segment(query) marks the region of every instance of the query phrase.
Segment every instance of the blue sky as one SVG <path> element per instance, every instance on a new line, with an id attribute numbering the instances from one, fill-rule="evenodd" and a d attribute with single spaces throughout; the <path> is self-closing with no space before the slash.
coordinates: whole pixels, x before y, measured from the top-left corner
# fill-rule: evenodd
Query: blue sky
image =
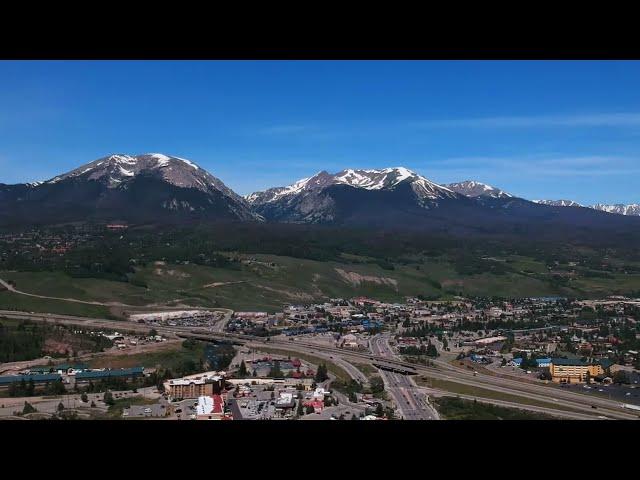
<path id="1" fill-rule="evenodd" d="M 526 198 L 568 198 L 584 203 L 640 203 L 640 62 L 598 61 L 451 61 L 369 61 L 303 62 L 297 61 L 153 62 L 149 61 L 87 62 L 0 62 L 0 183 L 14 183 L 47 179 L 107 154 L 159 152 L 192 159 L 242 194 L 272 186 L 285 185 L 324 169 L 332 173 L 345 168 L 373 168 L 402 165 L 440 183 L 473 179 L 489 183 Z"/>

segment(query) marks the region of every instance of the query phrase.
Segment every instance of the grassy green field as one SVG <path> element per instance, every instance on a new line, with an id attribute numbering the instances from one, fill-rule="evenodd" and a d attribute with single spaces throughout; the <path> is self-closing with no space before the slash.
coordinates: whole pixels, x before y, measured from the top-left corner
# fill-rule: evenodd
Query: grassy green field
<path id="1" fill-rule="evenodd" d="M 443 397 L 435 400 L 438 411 L 442 417 L 448 420 L 549 420 L 558 418 L 548 415 L 519 409 L 502 407 L 493 405 L 450 397 Z"/>
<path id="2" fill-rule="evenodd" d="M 383 268 L 366 257 L 343 255 L 344 262 L 318 261 L 261 254 L 240 256 L 244 261 L 237 269 L 157 262 L 137 269 L 130 279 L 132 283 L 86 278 L 73 278 L 59 272 L 0 272 L 0 278 L 14 281 L 19 290 L 48 296 L 105 302 L 116 302 L 131 305 L 184 305 L 231 308 L 237 310 L 256 310 L 279 311 L 284 303 L 303 303 L 335 297 L 347 298 L 362 295 L 386 301 L 400 301 L 406 296 L 423 295 L 427 297 L 446 299 L 458 294 L 473 296 L 501 296 L 512 297 L 555 295 L 585 297 L 595 297 L 640 290 L 640 274 L 613 274 L 611 278 L 578 275 L 561 285 L 553 281 L 546 265 L 531 258 L 519 256 L 508 257 L 508 262 L 494 261 L 507 267 L 503 274 L 489 273 L 460 274 L 446 257 L 417 257 L 409 259 L 403 264 L 396 263 L 391 270 Z M 107 310 L 103 307 L 40 299 L 0 292 L 0 308 L 105 317 Z"/>
<path id="3" fill-rule="evenodd" d="M 95 318 L 115 318 L 110 312 L 108 307 L 96 305 L 89 305 L 59 300 L 41 299 L 13 293 L 5 291 L 0 291 L 0 310 L 10 310 L 32 312 L 43 312 Z M 37 276 L 37 274 L 32 275 Z"/>
<path id="4" fill-rule="evenodd" d="M 378 369 L 372 366 L 372 365 L 360 363 L 351 362 L 354 366 L 355 367 L 359 370 L 369 379 L 373 377 L 374 376 L 378 375 Z"/>
<path id="5" fill-rule="evenodd" d="M 142 366 L 146 368 L 166 368 L 173 370 L 179 367 L 185 362 L 190 361 L 197 362 L 203 357 L 205 345 L 204 343 L 198 343 L 194 349 L 186 349 L 180 344 L 173 343 L 161 350 L 130 355 L 125 354 L 119 355 L 100 356 L 89 360 L 89 366 L 93 368 L 128 368 L 138 366 Z"/>
<path id="6" fill-rule="evenodd" d="M 558 410 L 583 413 L 582 411 L 558 405 L 554 403 L 541 401 L 528 398 L 524 392 L 523 396 L 510 394 L 450 381 L 419 376 L 414 378 L 418 385 L 441 390 L 457 394 L 475 396 L 479 398 L 498 400 L 540 407 L 551 408 Z"/>

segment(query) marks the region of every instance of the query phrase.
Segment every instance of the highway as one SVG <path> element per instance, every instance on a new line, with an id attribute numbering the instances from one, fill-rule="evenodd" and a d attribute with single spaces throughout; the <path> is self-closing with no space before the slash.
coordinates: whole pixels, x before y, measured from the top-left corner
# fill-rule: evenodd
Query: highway
<path id="1" fill-rule="evenodd" d="M 571 412 L 549 408 L 538 406 L 529 405 L 501 400 L 485 398 L 462 394 L 455 394 L 455 396 L 464 399 L 499 406 L 542 413 L 563 418 L 578 420 L 593 420 L 594 416 L 585 413 Z M 424 391 L 433 397 L 452 397 L 451 393 L 442 390 L 423 388 Z M 608 419 L 603 415 L 599 415 L 597 419 Z"/>
<path id="2" fill-rule="evenodd" d="M 380 374 L 384 382 L 386 391 L 391 395 L 398 410 L 403 419 L 412 420 L 429 420 L 440 419 L 436 410 L 428 404 L 427 398 L 418 388 L 410 376 L 394 373 L 379 369 Z M 369 340 L 370 348 L 373 354 L 387 358 L 393 359 L 394 355 L 388 342 L 388 337 L 381 335 L 376 335 Z"/>
<path id="3" fill-rule="evenodd" d="M 345 360 L 354 359 L 364 363 L 382 362 L 405 368 L 423 375 L 487 389 L 530 398 L 538 398 L 548 403 L 553 402 L 561 406 L 572 408 L 579 408 L 584 411 L 591 409 L 592 419 L 605 414 L 609 418 L 638 419 L 638 415 L 622 408 L 621 402 L 568 391 L 556 386 L 521 381 L 514 379 L 480 374 L 476 376 L 469 370 L 455 366 L 443 360 L 434 359 L 434 368 L 413 364 L 395 358 L 380 344 L 372 345 L 373 353 L 359 352 L 295 341 L 295 347 L 311 351 L 325 352 Z M 120 329 L 147 332 L 149 327 L 145 325 L 130 322 L 47 314 L 31 314 L 27 312 L 0 311 L 0 315 L 16 318 L 65 323 L 76 325 L 88 325 L 98 328 Z M 265 342 L 265 339 L 252 336 L 210 332 L 193 329 L 183 329 L 176 327 L 157 327 L 158 332 L 170 337 L 175 335 L 185 338 L 191 337 L 206 340 L 226 339 L 242 342 L 251 341 L 257 343 Z M 269 343 L 275 347 L 280 346 L 287 348 L 293 347 L 292 342 L 272 338 Z M 598 409 L 592 409 L 593 404 Z"/>

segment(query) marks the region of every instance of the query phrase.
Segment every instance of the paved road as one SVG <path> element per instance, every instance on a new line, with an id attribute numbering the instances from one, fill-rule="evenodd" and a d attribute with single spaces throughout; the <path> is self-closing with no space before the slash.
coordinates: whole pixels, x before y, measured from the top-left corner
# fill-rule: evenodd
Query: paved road
<path id="1" fill-rule="evenodd" d="M 451 379 L 460 383 L 473 384 L 490 389 L 498 390 L 513 394 L 529 396 L 537 395 L 543 397 L 547 402 L 552 401 L 568 406 L 579 405 L 584 409 L 596 405 L 603 415 L 603 409 L 609 410 L 604 414 L 613 418 L 638 419 L 638 415 L 620 407 L 622 402 L 588 396 L 581 393 L 571 392 L 555 386 L 525 382 L 513 379 L 480 374 L 476 376 L 468 370 L 451 364 L 443 360 L 434 360 L 435 367 L 427 367 L 408 363 L 398 359 L 382 355 L 359 352 L 346 351 L 337 348 L 296 342 L 296 347 L 306 347 L 307 351 L 313 350 L 339 355 L 345 358 L 356 358 L 369 363 L 383 359 L 388 363 L 413 369 L 421 374 L 430 375 L 448 375 L 447 379 Z M 52 321 L 77 325 L 91 325 L 106 328 L 119 328 L 131 330 L 141 329 L 145 331 L 148 327 L 131 322 L 96 319 L 47 314 L 31 314 L 23 312 L 0 311 L 0 313 L 13 318 L 28 318 L 38 321 Z M 236 335 L 221 333 L 201 332 L 195 329 L 157 327 L 158 332 L 168 336 L 178 335 L 182 337 L 209 338 L 225 338 L 240 341 L 250 341 L 261 343 L 260 339 L 246 335 Z M 269 343 L 275 347 L 284 346 L 291 347 L 291 343 L 272 339 Z M 594 414 L 599 412 L 594 410 Z"/>
<path id="2" fill-rule="evenodd" d="M 287 342 L 287 344 L 274 346 L 274 348 L 278 348 L 284 350 L 288 350 L 294 352 L 307 353 L 322 358 L 343 368 L 349 375 L 353 379 L 363 384 L 368 383 L 368 379 L 365 374 L 352 364 L 347 361 L 338 354 L 333 354 L 321 351 L 314 350 L 306 346 L 301 346 L 297 345 L 293 342 Z M 251 347 L 259 350 L 260 346 L 264 345 L 268 348 L 269 345 L 256 343 L 251 343 Z M 273 342 L 271 339 L 269 343 Z"/>
<path id="3" fill-rule="evenodd" d="M 500 400 L 483 398 L 470 395 L 459 394 L 455 394 L 441 390 L 427 388 L 423 388 L 424 391 L 433 397 L 451 397 L 453 396 L 468 400 L 475 400 L 479 402 L 499 406 L 547 414 L 563 418 L 579 420 L 592 420 L 594 419 L 593 415 L 574 412 L 569 412 L 561 410 L 518 403 Z M 601 419 L 606 419 L 606 417 L 600 414 Z"/>
<path id="4" fill-rule="evenodd" d="M 29 402 L 33 406 L 40 412 L 50 414 L 56 413 L 60 402 L 64 405 L 65 409 L 89 409 L 92 401 L 96 404 L 96 409 L 101 411 L 106 412 L 108 408 L 103 402 L 104 393 L 88 393 L 88 402 L 84 403 L 81 399 L 81 394 L 71 394 L 55 396 L 17 397 L 0 398 L 0 417 L 11 416 L 14 411 L 22 411 L 25 401 Z M 150 399 L 160 399 L 161 395 L 157 391 L 156 387 L 147 387 L 138 389 L 138 393 L 133 393 L 129 390 L 125 391 L 111 391 L 117 398 L 125 398 L 142 397 Z"/>
<path id="5" fill-rule="evenodd" d="M 57 300 L 83 304 L 92 305 L 111 307 L 125 307 L 135 309 L 158 309 L 159 311 L 168 310 L 184 309 L 184 307 L 164 307 L 161 305 L 154 304 L 148 305 L 130 305 L 118 302 L 109 302 L 89 301 L 72 298 L 65 298 L 48 296 L 30 293 L 18 290 L 6 281 L 0 278 L 0 286 L 4 287 L 9 291 L 21 295 L 44 299 Z M 226 322 L 230 318 L 233 313 L 233 310 L 222 308 L 212 308 L 192 307 L 196 308 L 215 311 L 225 311 L 226 315 Z M 225 323 L 222 329 L 218 331 L 223 331 Z"/>
<path id="6" fill-rule="evenodd" d="M 435 409 L 429 405 L 427 397 L 421 392 L 410 376 L 379 370 L 381 376 L 385 384 L 385 389 L 392 397 L 397 408 L 402 418 L 409 420 L 430 420 L 439 419 L 439 415 Z M 388 342 L 388 337 L 380 335 L 376 335 L 370 339 L 370 347 L 373 354 L 392 359 L 395 356 Z"/>

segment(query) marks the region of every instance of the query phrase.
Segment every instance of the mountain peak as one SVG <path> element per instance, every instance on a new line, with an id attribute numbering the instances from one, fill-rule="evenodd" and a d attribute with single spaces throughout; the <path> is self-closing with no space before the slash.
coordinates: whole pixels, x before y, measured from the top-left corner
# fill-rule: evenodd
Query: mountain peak
<path id="1" fill-rule="evenodd" d="M 624 204 L 614 204 L 610 205 L 604 204 L 596 204 L 589 207 L 597 210 L 621 215 L 634 216 L 640 216 L 640 204 L 635 203 L 626 205 Z"/>
<path id="2" fill-rule="evenodd" d="M 23 198 L 16 195 L 13 200 L 20 202 L 21 208 L 30 208 L 37 203 L 39 198 L 47 198 L 47 204 L 54 208 L 66 208 L 68 217 L 74 219 L 84 211 L 98 216 L 127 215 L 145 220 L 159 218 L 168 213 L 174 218 L 214 218 L 238 220 L 260 220 L 259 216 L 253 213 L 245 201 L 217 178 L 190 160 L 160 153 L 148 153 L 137 155 L 115 153 L 95 160 L 45 182 L 28 184 L 29 194 Z"/>
<path id="3" fill-rule="evenodd" d="M 571 200 L 560 199 L 562 200 L 533 200 L 534 203 L 551 206 L 570 207 L 582 207 L 583 205 Z"/>
<path id="4" fill-rule="evenodd" d="M 465 180 L 465 181 L 449 184 L 445 186 L 455 192 L 470 197 L 481 197 L 504 198 L 510 198 L 512 195 L 497 188 L 487 184 L 473 180 Z"/>
<path id="5" fill-rule="evenodd" d="M 180 187 L 206 190 L 211 186 L 220 189 L 220 181 L 189 160 L 160 153 L 149 153 L 132 156 L 127 154 L 119 153 L 103 157 L 50 180 L 45 183 L 57 183 L 63 180 L 78 178 L 103 182 L 110 188 L 117 188 L 141 174 L 149 174 L 159 176 L 168 182 Z"/>

